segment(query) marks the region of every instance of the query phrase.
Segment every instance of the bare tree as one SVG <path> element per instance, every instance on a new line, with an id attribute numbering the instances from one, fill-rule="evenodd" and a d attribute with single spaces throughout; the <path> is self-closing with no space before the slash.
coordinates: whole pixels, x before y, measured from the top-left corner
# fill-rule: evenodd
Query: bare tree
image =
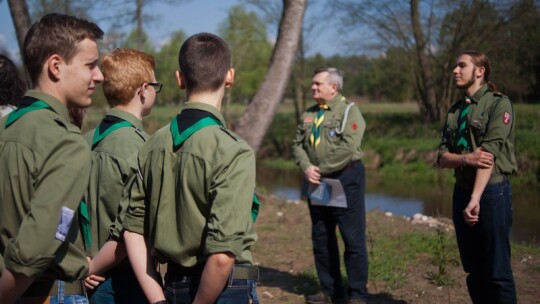
<path id="1" fill-rule="evenodd" d="M 420 69 L 421 81 L 418 90 L 420 93 L 421 102 L 419 102 L 420 109 L 422 116 L 426 122 L 435 122 L 439 120 L 440 116 L 436 93 L 435 83 L 435 79 L 433 75 L 430 60 L 427 53 L 427 43 L 422 28 L 419 11 L 419 0 L 411 0 L 410 3 L 412 30 L 414 36 L 416 49 L 416 53 Z"/>
<path id="2" fill-rule="evenodd" d="M 26 35 L 31 25 L 31 20 L 26 0 L 8 0 L 8 2 L 12 19 L 16 32 L 20 52 L 22 55 L 24 40 Z"/>
<path id="3" fill-rule="evenodd" d="M 283 0 L 283 10 L 276 42 L 267 74 L 261 87 L 244 113 L 239 119 L 235 125 L 235 130 L 256 152 L 260 148 L 264 135 L 267 131 L 272 121 L 273 117 L 286 89 L 294 61 L 294 56 L 298 47 L 307 0 Z"/>

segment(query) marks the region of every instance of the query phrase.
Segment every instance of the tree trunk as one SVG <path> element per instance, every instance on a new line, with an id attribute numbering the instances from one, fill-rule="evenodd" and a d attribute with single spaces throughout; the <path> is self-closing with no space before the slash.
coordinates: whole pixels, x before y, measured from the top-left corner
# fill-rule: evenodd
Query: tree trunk
<path id="1" fill-rule="evenodd" d="M 431 65 L 428 57 L 426 43 L 420 22 L 419 9 L 419 0 L 410 0 L 411 12 L 411 19 L 413 34 L 415 39 L 416 53 L 420 68 L 421 83 L 420 84 L 421 89 L 420 108 L 424 121 L 429 122 L 435 122 L 439 121 L 439 110 L 436 93 L 435 84 L 435 80 L 431 69 Z"/>
<path id="2" fill-rule="evenodd" d="M 9 7 L 16 32 L 20 53 L 23 54 L 24 39 L 31 25 L 31 20 L 26 0 L 8 0 Z"/>
<path id="3" fill-rule="evenodd" d="M 17 40 L 21 57 L 22 57 L 24 45 L 24 40 L 26 35 L 28 31 L 31 26 L 31 20 L 26 0 L 8 0 L 9 7 L 17 37 Z M 31 87 L 31 83 L 30 78 L 25 68 L 24 70 L 25 80 L 27 87 Z"/>
<path id="4" fill-rule="evenodd" d="M 273 117 L 285 91 L 290 75 L 299 41 L 307 0 L 283 0 L 283 11 L 280 23 L 276 44 L 274 48 L 269 68 L 261 87 L 244 113 L 235 125 L 235 132 L 239 135 L 257 152 L 261 145 L 263 138 L 267 131 L 273 119 Z"/>
<path id="5" fill-rule="evenodd" d="M 143 8 L 143 0 L 137 0 L 136 14 L 137 32 L 137 48 L 139 51 L 143 51 L 144 47 L 144 43 L 145 43 L 143 35 L 143 24 L 142 26 L 143 18 L 142 14 Z"/>

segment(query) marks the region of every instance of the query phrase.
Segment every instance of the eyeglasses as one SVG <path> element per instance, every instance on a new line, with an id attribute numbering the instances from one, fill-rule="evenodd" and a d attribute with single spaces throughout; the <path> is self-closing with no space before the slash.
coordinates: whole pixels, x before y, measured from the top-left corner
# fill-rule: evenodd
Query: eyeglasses
<path id="1" fill-rule="evenodd" d="M 154 83 L 147 83 L 147 85 L 152 86 L 155 88 L 155 92 L 158 93 L 161 91 L 163 84 L 158 82 Z"/>

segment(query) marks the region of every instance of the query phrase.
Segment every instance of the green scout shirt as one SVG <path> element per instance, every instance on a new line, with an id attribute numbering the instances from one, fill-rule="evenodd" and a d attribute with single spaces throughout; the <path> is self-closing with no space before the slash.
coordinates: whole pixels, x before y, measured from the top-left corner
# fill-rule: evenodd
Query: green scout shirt
<path id="1" fill-rule="evenodd" d="M 473 152 L 477 147 L 482 147 L 487 151 L 493 154 L 495 158 L 495 162 L 492 176 L 503 175 L 508 175 L 517 172 L 517 164 L 514 153 L 514 112 L 511 102 L 508 97 L 489 91 L 487 85 L 483 85 L 471 98 L 471 102 L 467 116 L 467 126 L 470 141 L 472 145 L 463 151 L 457 146 L 458 136 L 458 119 L 462 105 L 465 101 L 465 98 L 457 102 L 452 106 L 447 114 L 445 124 L 442 130 L 441 142 L 439 146 L 438 156 L 440 157 L 443 153 L 448 152 L 456 154 L 465 154 Z M 465 166 L 455 169 L 454 174 L 457 180 L 466 184 L 474 184 L 476 171 L 475 167 Z"/>
<path id="2" fill-rule="evenodd" d="M 303 172 L 311 165 L 319 167 L 321 174 L 326 174 L 341 170 L 350 162 L 360 160 L 364 154 L 361 148 L 361 142 L 366 126 L 365 120 L 357 106 L 353 104 L 348 113 L 345 127 L 343 133 L 339 133 L 346 110 L 349 104 L 343 96 L 339 94 L 327 103 L 329 109 L 325 111 L 323 123 L 323 129 L 320 143 L 315 149 L 311 144 L 309 139 L 313 129 L 314 121 L 319 110 L 319 104 L 315 105 L 307 109 L 303 114 L 297 128 L 296 136 L 293 142 L 292 147 L 293 156 L 296 163 Z"/>
<path id="3" fill-rule="evenodd" d="M 125 111 L 113 108 L 107 112 L 108 118 L 117 119 L 128 122 L 133 126 L 123 127 L 115 130 L 95 145 L 92 151 L 92 164 L 88 189 L 86 197 L 90 217 L 92 242 L 88 252 L 90 256 L 95 256 L 99 250 L 109 238 L 109 229 L 114 222 L 119 212 L 119 206 L 124 185 L 127 184 L 130 173 L 136 171 L 137 165 L 136 154 L 149 136 L 143 130 L 142 122 L 132 114 Z M 87 141 L 92 147 L 96 128 L 85 135 Z"/>
<path id="4" fill-rule="evenodd" d="M 252 264 L 251 246 L 255 243 L 257 238 L 251 214 L 251 209 L 255 187 L 255 156 L 251 148 L 239 137 L 223 127 L 213 125 L 202 128 L 186 140 L 177 151 L 173 151 L 173 142 L 169 124 L 155 133 L 141 149 L 138 156 L 140 175 L 130 186 L 129 196 L 123 198 L 129 200 L 129 206 L 123 221 L 124 228 L 130 231 L 143 234 L 148 238 L 148 246 L 154 257 L 163 262 L 173 262 L 184 267 L 191 267 L 205 263 L 208 255 L 218 253 L 228 252 L 234 255 L 237 263 Z M 214 107 L 196 102 L 188 102 L 182 110 L 194 109 L 208 112 L 225 124 L 221 113 Z"/>
<path id="5" fill-rule="evenodd" d="M 67 109 L 61 102 L 51 96 L 41 92 L 31 90 L 25 95 L 42 101 L 49 105 L 51 109 L 42 109 L 28 112 L 6 128 L 7 117 L 0 119 L 0 172 L 2 182 L 0 186 L 0 248 L 6 268 L 33 278 L 37 277 L 70 281 L 88 276 L 88 266 L 77 211 L 87 186 L 90 169 L 90 152 L 77 126 L 71 124 Z M 0 263 L 0 270 L 4 269 L 4 263 Z"/>

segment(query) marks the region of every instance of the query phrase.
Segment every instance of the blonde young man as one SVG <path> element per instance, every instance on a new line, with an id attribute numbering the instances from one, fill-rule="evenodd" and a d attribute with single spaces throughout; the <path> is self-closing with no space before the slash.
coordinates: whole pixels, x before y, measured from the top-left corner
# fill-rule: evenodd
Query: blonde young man
<path id="1" fill-rule="evenodd" d="M 101 68 L 104 76 L 103 89 L 108 103 L 111 108 L 96 129 L 84 135 L 92 150 L 92 165 L 88 190 L 86 198 L 91 224 L 91 241 L 88 252 L 89 256 L 94 257 L 110 238 L 109 229 L 118 215 L 123 186 L 127 183 L 131 172 L 136 171 L 137 166 L 136 157 L 138 151 L 149 136 L 143 131 L 142 118 L 149 114 L 162 85 L 156 82 L 154 71 L 156 62 L 151 55 L 132 49 L 117 49 L 103 57 Z M 112 251 L 122 262 L 104 274 L 104 282 L 99 284 L 100 279 L 95 277 L 87 281 L 90 303 L 146 303 L 144 296 L 128 261 L 125 257 L 125 250 L 122 245 L 117 249 Z M 116 247 L 118 238 L 117 233 L 101 254 L 109 255 L 107 247 Z"/>

